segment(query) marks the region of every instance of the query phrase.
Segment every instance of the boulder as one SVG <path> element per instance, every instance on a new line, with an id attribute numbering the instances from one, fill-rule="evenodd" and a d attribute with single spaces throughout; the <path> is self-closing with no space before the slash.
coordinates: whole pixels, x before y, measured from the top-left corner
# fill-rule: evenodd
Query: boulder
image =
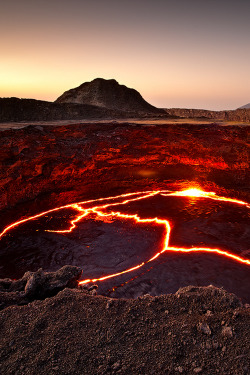
<path id="1" fill-rule="evenodd" d="M 22 278 L 18 280 L 4 279 L 0 279 L 0 309 L 4 308 L 11 305 L 23 305 L 38 299 L 44 299 L 56 295 L 57 293 L 65 288 L 78 288 L 78 281 L 82 273 L 81 268 L 74 266 L 66 265 L 55 272 L 45 272 L 41 269 L 35 272 L 26 272 Z"/>

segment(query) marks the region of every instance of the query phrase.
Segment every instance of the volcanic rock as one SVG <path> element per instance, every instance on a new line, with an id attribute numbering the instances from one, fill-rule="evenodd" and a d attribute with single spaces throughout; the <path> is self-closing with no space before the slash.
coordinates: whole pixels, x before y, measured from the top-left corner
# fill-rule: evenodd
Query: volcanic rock
<path id="1" fill-rule="evenodd" d="M 244 375 L 249 374 L 250 312 L 248 306 L 243 306 L 238 299 L 224 290 L 211 286 L 202 288 L 184 289 L 176 294 L 134 299 L 113 299 L 112 308 L 106 309 L 108 297 L 94 296 L 77 289 L 65 289 L 53 297 L 42 301 L 35 301 L 25 306 L 11 306 L 0 312 L 1 358 L 1 370 L 3 374 L 74 374 L 136 374 L 196 374 Z M 229 337 L 221 333 L 221 321 L 225 321 L 235 335 Z M 207 335 L 195 328 L 201 323 L 210 327 L 212 334 Z M 202 313 L 202 307 L 205 303 L 213 313 L 212 317 Z M 230 299 L 235 301 L 234 305 L 229 304 Z M 193 310 L 191 315 L 186 311 Z"/>
<path id="2" fill-rule="evenodd" d="M 209 325 L 206 323 L 199 323 L 198 328 L 197 326 L 198 330 L 199 330 L 205 334 L 207 335 L 211 335 L 211 331 Z"/>
<path id="3" fill-rule="evenodd" d="M 82 271 L 79 267 L 67 265 L 55 272 L 44 272 L 41 268 L 36 272 L 26 272 L 22 278 L 18 280 L 4 279 L 0 279 L 0 309 L 4 308 L 11 305 L 19 305 L 26 304 L 37 299 L 44 299 L 54 295 L 65 288 L 76 288 L 78 285 L 78 279 L 80 278 Z"/>
<path id="4" fill-rule="evenodd" d="M 170 116 L 173 116 L 183 118 L 204 118 L 218 120 L 249 122 L 250 122 L 250 108 L 246 106 L 245 106 L 235 110 L 218 111 L 214 111 L 199 109 L 190 109 L 174 108 L 166 109 L 166 113 Z"/>
<path id="5" fill-rule="evenodd" d="M 32 99 L 21 99 L 13 97 L 14 98 L 0 98 L 0 122 L 38 121 L 72 120 L 87 119 L 94 119 L 123 117 L 126 115 L 122 111 L 103 108 L 92 105 L 85 104 L 57 103 Z"/>
<path id="6" fill-rule="evenodd" d="M 222 335 L 226 337 L 232 337 L 233 335 L 232 328 L 230 327 L 223 327 L 222 330 Z"/>
<path id="7" fill-rule="evenodd" d="M 87 104 L 110 109 L 123 111 L 127 113 L 132 112 L 146 114 L 150 113 L 159 114 L 166 114 L 164 110 L 159 109 L 151 105 L 144 100 L 138 91 L 128 88 L 124 85 L 120 85 L 115 79 L 106 80 L 101 78 L 97 78 L 90 82 L 85 82 L 78 87 L 67 91 L 56 100 L 56 103 L 68 103 Z"/>

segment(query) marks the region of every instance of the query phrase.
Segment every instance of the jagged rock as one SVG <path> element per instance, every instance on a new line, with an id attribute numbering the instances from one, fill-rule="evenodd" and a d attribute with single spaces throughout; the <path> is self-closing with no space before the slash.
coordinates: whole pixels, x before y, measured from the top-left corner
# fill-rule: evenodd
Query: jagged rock
<path id="1" fill-rule="evenodd" d="M 202 371 L 202 368 L 201 367 L 197 367 L 195 368 L 194 368 L 193 372 L 198 374 L 199 373 L 203 372 Z"/>
<path id="2" fill-rule="evenodd" d="M 67 265 L 55 272 L 44 272 L 41 268 L 36 272 L 26 272 L 22 278 L 18 280 L 4 279 L 0 280 L 0 309 L 12 305 L 26 304 L 34 300 L 47 298 L 57 294 L 57 293 L 65 288 L 76 288 L 78 285 L 78 281 L 83 271 L 79 267 Z"/>
<path id="3" fill-rule="evenodd" d="M 232 337 L 233 335 L 232 328 L 228 326 L 224 327 L 222 329 L 222 335 L 226 337 Z"/>
<path id="4" fill-rule="evenodd" d="M 40 295 L 41 291 L 40 286 L 44 287 L 43 286 L 45 280 L 44 275 L 44 271 L 43 273 L 42 269 L 37 270 L 39 271 L 33 273 L 28 279 L 26 284 L 24 290 L 25 297 L 30 299 L 34 297 L 38 292 Z"/>
<path id="5" fill-rule="evenodd" d="M 206 323 L 199 323 L 197 327 L 198 329 L 198 330 L 207 335 L 211 335 L 211 330 L 208 324 Z"/>
<path id="6" fill-rule="evenodd" d="M 176 368 L 176 371 L 180 372 L 178 373 L 183 373 L 183 367 L 179 366 Z"/>

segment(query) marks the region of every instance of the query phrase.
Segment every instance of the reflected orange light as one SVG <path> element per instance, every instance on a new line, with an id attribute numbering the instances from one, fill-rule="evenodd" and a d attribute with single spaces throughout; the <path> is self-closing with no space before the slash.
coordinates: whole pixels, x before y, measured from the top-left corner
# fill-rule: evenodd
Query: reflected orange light
<path id="1" fill-rule="evenodd" d="M 63 230 L 46 230 L 50 232 L 63 233 L 67 233 L 71 232 L 76 228 L 76 224 L 82 220 L 94 216 L 95 219 L 103 221 L 117 219 L 131 220 L 138 224 L 145 223 L 164 226 L 165 230 L 164 239 L 161 249 L 149 259 L 139 264 L 132 267 L 113 274 L 102 276 L 95 278 L 88 278 L 79 282 L 80 285 L 104 280 L 119 276 L 133 271 L 156 259 L 163 253 L 167 251 L 173 251 L 182 253 L 203 252 L 215 254 L 223 256 L 249 266 L 250 264 L 250 260 L 238 256 L 229 252 L 220 249 L 204 247 L 200 247 L 182 248 L 169 246 L 171 227 L 169 221 L 164 219 L 160 219 L 156 217 L 143 219 L 136 214 L 128 214 L 117 211 L 107 212 L 107 210 L 116 206 L 125 205 L 132 202 L 142 200 L 160 194 L 163 196 L 189 197 L 193 199 L 206 198 L 237 204 L 244 205 L 248 208 L 250 208 L 248 203 L 239 200 L 216 195 L 214 192 L 205 192 L 196 188 L 191 188 L 183 191 L 176 191 L 172 192 L 165 190 L 157 190 L 153 191 L 129 193 L 100 199 L 85 201 L 79 203 L 71 204 L 63 206 L 43 212 L 34 216 L 23 219 L 12 224 L 5 228 L 0 234 L 0 238 L 14 228 L 28 221 L 34 220 L 47 214 L 67 208 L 75 209 L 79 213 L 75 219 L 71 220 L 68 228 Z M 102 201 L 109 201 L 101 205 L 94 205 L 84 209 L 84 205 L 95 204 Z"/>
<path id="2" fill-rule="evenodd" d="M 154 176 L 158 173 L 154 170 L 144 169 L 139 170 L 137 173 L 139 173 L 137 174 L 145 178 L 149 178 Z"/>

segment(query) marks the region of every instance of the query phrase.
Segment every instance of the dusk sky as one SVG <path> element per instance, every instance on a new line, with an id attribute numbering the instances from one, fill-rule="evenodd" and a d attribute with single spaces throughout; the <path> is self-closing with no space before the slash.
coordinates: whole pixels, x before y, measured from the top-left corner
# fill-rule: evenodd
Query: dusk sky
<path id="1" fill-rule="evenodd" d="M 32 98 L 53 101 L 65 91 L 98 77 L 109 79 L 114 78 L 120 83 L 138 90 L 145 100 L 158 107 L 200 108 L 217 110 L 234 109 L 250 102 L 250 0 L 171 0 L 42 0 L 6 0 L 1 2 L 0 21 L 1 38 L 0 43 L 0 97 L 11 97 Z"/>

